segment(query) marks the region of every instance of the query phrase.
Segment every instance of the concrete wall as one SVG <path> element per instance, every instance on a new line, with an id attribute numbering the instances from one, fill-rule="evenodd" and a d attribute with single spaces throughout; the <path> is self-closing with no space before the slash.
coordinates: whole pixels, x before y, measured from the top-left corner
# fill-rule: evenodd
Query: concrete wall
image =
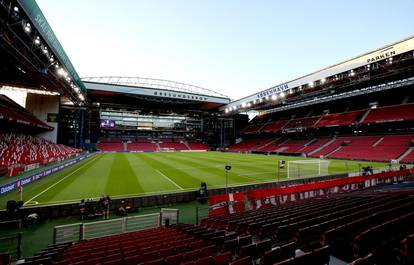
<path id="1" fill-rule="evenodd" d="M 58 122 L 47 122 L 47 117 L 48 113 L 54 113 L 59 114 L 59 96 L 44 95 L 38 94 L 34 94 L 28 93 L 26 101 L 26 109 L 29 111 L 40 120 L 44 122 L 50 126 L 54 128 L 54 130 L 38 134 L 37 136 L 43 138 L 47 140 L 55 143 L 57 142 L 58 126 Z"/>

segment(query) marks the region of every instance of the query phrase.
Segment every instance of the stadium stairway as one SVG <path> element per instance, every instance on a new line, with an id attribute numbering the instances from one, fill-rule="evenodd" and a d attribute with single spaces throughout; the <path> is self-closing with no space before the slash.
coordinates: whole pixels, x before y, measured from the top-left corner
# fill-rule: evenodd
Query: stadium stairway
<path id="1" fill-rule="evenodd" d="M 399 157 L 397 159 L 398 163 L 399 162 L 403 161 L 410 162 L 412 161 L 407 161 L 404 159 L 408 157 L 413 153 L 414 147 L 411 147 L 409 148 Z"/>
<path id="2" fill-rule="evenodd" d="M 334 137 L 322 145 L 312 151 L 311 150 L 308 154 L 308 156 L 311 156 L 316 153 L 320 151 L 331 144 L 336 140 L 336 137 Z"/>

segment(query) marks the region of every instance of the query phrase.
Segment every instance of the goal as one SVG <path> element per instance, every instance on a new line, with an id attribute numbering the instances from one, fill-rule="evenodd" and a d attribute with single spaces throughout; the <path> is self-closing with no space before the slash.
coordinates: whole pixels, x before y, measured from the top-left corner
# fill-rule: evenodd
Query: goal
<path id="1" fill-rule="evenodd" d="M 287 177 L 296 179 L 301 178 L 321 176 L 324 176 L 329 174 L 329 161 L 327 160 L 316 159 L 312 160 L 302 160 L 288 161 L 287 170 Z"/>

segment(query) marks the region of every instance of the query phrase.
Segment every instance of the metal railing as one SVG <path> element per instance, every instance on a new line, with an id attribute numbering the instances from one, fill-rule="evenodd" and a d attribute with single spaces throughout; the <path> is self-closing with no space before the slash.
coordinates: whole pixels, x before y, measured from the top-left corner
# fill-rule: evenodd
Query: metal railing
<path id="1" fill-rule="evenodd" d="M 177 224 L 179 221 L 179 210 L 177 209 L 166 208 L 162 208 L 161 211 L 161 224 L 165 226 L 167 221 L 170 224 Z"/>
<path id="2" fill-rule="evenodd" d="M 206 206 L 197 206 L 196 209 L 196 224 L 199 225 L 203 219 L 209 218 L 208 217 L 209 208 L 206 204 Z"/>
<path id="3" fill-rule="evenodd" d="M 93 222 L 83 223 L 78 223 L 59 226 L 54 226 L 53 237 L 53 243 L 56 244 L 71 242 L 88 239 L 114 235 L 157 227 L 165 224 L 167 219 L 169 224 L 174 224 L 179 222 L 179 209 L 168 209 L 164 208 L 158 213 L 134 216 Z"/>
<path id="4" fill-rule="evenodd" d="M 0 236 L 0 253 L 5 253 L 10 254 L 13 260 L 17 260 L 21 258 L 21 248 L 22 236 L 22 232 L 19 232 L 19 233 Z"/>

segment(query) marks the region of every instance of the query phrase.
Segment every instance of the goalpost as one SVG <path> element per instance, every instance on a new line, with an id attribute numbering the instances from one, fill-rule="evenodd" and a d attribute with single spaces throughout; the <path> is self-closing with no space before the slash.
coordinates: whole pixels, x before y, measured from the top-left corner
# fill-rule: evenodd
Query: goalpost
<path id="1" fill-rule="evenodd" d="M 331 161 L 318 159 L 313 159 L 311 160 L 302 160 L 288 161 L 287 166 L 287 177 L 288 179 L 293 178 L 302 178 L 309 177 L 324 176 L 329 174 L 329 162 Z"/>

